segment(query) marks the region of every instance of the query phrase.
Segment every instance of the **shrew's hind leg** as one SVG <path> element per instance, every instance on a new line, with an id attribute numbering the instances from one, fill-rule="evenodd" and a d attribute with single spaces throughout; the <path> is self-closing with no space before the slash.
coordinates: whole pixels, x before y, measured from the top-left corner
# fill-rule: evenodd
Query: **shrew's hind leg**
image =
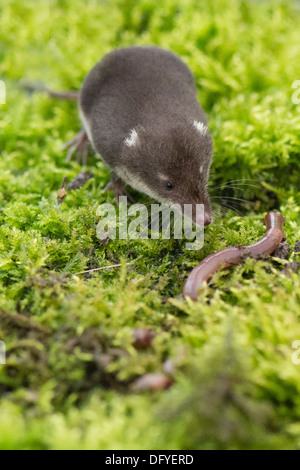
<path id="1" fill-rule="evenodd" d="M 75 153 L 77 156 L 77 162 L 86 165 L 87 161 L 89 142 L 85 130 L 81 130 L 76 136 L 67 142 L 63 147 L 63 149 L 69 149 L 66 158 L 69 162 Z M 53 91 L 49 89 L 43 85 L 24 81 L 20 82 L 20 86 L 31 94 L 35 92 L 40 92 L 45 93 L 49 96 L 57 99 L 68 100 L 78 100 L 79 96 L 79 91 L 65 91 L 59 92 Z"/>
<path id="2" fill-rule="evenodd" d="M 75 137 L 70 140 L 66 142 L 62 148 L 65 149 L 69 148 L 66 159 L 69 162 L 74 154 L 77 155 L 76 159 L 78 163 L 83 163 L 81 164 L 85 166 L 87 163 L 88 150 L 89 146 L 89 142 L 88 137 L 86 132 L 83 128 Z"/>
<path id="3" fill-rule="evenodd" d="M 113 171 L 111 174 L 111 180 L 104 189 L 103 191 L 106 192 L 109 190 L 113 190 L 116 200 L 117 205 L 119 205 L 119 197 L 122 196 L 127 196 L 130 202 L 134 203 L 135 202 L 131 195 L 127 192 L 125 185 L 125 184 Z"/>

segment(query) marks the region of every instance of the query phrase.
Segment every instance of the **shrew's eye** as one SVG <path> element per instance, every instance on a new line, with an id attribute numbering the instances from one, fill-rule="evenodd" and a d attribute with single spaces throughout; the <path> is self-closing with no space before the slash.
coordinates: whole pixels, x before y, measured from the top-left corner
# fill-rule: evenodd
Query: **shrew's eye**
<path id="1" fill-rule="evenodd" d="M 168 190 L 172 190 L 173 188 L 173 186 L 172 182 L 167 182 L 166 186 Z"/>

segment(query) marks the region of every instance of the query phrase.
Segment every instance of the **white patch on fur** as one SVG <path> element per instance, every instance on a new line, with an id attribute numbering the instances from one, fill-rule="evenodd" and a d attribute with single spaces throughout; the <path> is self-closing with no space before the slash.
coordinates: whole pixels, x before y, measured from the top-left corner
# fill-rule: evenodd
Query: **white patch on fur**
<path id="1" fill-rule="evenodd" d="M 208 129 L 208 127 L 201 122 L 199 121 L 194 120 L 194 123 L 193 124 L 195 128 L 199 131 L 201 135 L 205 135 L 207 133 Z"/>
<path id="2" fill-rule="evenodd" d="M 124 143 L 129 147 L 131 147 L 137 144 L 138 139 L 138 135 L 136 130 L 134 129 L 132 129 L 129 136 L 125 138 Z"/>
<path id="3" fill-rule="evenodd" d="M 203 168 L 204 170 L 203 165 L 201 165 L 199 170 L 201 175 L 203 172 Z"/>

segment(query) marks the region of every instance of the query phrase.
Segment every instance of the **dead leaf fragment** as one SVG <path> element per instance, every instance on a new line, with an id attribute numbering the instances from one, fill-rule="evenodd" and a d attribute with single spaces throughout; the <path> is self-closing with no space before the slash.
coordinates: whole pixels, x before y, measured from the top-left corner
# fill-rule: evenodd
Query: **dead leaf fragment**
<path id="1" fill-rule="evenodd" d="M 290 245 L 285 241 L 281 243 L 280 243 L 276 249 L 273 254 L 273 257 L 280 258 L 278 259 L 283 259 L 287 260 L 289 258 L 290 252 Z"/>
<path id="2" fill-rule="evenodd" d="M 69 191 L 74 190 L 76 190 L 82 187 L 86 184 L 86 182 L 90 180 L 94 175 L 88 172 L 80 172 L 74 179 L 74 180 L 69 183 L 68 182 L 67 188 Z"/>
<path id="3" fill-rule="evenodd" d="M 154 331 L 140 328 L 141 329 L 136 329 L 133 331 L 133 335 L 134 341 L 133 346 L 137 349 L 146 349 L 150 347 L 152 343 L 152 342 L 156 335 Z"/>
<path id="4" fill-rule="evenodd" d="M 298 272 L 300 268 L 300 263 L 295 261 L 292 262 L 287 264 L 283 270 L 282 269 L 282 273 L 286 275 L 287 277 L 291 277 L 291 273 L 298 273 Z"/>
<path id="5" fill-rule="evenodd" d="M 300 240 L 298 240 L 295 245 L 294 249 L 294 253 L 298 254 L 299 252 L 300 254 Z"/>
<path id="6" fill-rule="evenodd" d="M 167 390 L 174 383 L 174 379 L 168 375 L 161 373 L 151 373 L 143 376 L 139 378 L 134 382 L 132 386 L 132 390 L 136 391 L 147 390 Z"/>

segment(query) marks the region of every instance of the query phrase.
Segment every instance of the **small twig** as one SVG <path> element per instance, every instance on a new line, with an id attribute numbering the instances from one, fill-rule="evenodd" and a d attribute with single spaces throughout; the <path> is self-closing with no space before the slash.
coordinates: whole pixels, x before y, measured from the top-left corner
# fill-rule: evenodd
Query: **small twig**
<path id="1" fill-rule="evenodd" d="M 123 265 L 121 264 L 114 264 L 116 265 L 103 266 L 99 268 L 95 268 L 90 270 L 74 273 L 73 275 L 76 275 L 89 273 L 101 270 L 109 269 L 113 268 L 120 267 Z"/>
<path id="2" fill-rule="evenodd" d="M 74 90 L 68 91 L 63 91 L 59 92 L 53 91 L 49 89 L 45 86 L 41 84 L 37 83 L 33 83 L 24 81 L 21 81 L 20 84 L 21 87 L 26 90 L 30 93 L 39 92 L 45 93 L 52 97 L 57 99 L 68 100 L 77 100 L 79 96 L 79 92 Z"/>

